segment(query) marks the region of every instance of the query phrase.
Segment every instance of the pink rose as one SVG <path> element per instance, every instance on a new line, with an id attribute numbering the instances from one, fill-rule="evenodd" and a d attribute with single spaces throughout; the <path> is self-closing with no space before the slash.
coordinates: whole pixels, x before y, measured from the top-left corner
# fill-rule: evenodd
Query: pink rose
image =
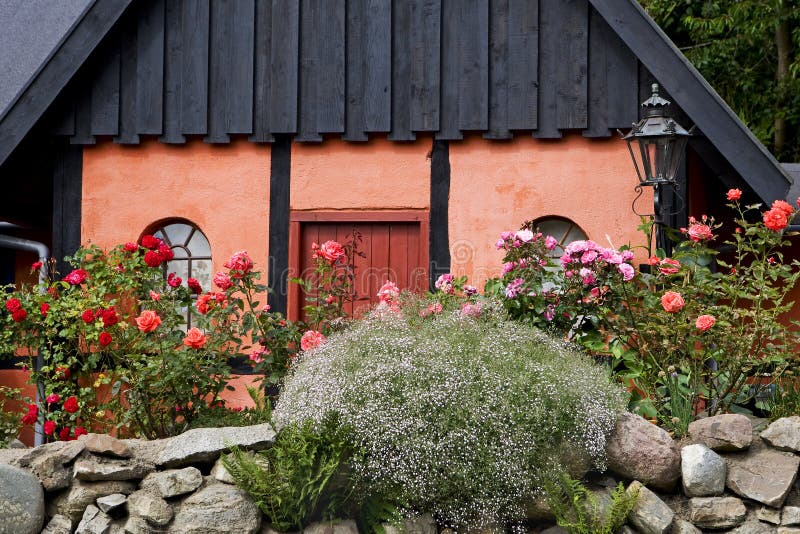
<path id="1" fill-rule="evenodd" d="M 224 265 L 224 267 L 230 269 L 230 276 L 233 278 L 242 278 L 243 275 L 251 271 L 253 267 L 253 262 L 246 251 L 238 251 L 232 255 L 228 261 Z"/>
<path id="2" fill-rule="evenodd" d="M 547 250 L 553 250 L 558 245 L 558 241 L 552 236 L 548 235 L 545 240 L 545 246 Z"/>
<path id="3" fill-rule="evenodd" d="M 377 294 L 379 298 L 380 302 L 390 303 L 394 301 L 399 295 L 400 291 L 397 285 L 393 282 L 387 280 L 379 290 Z"/>
<path id="4" fill-rule="evenodd" d="M 685 306 L 685 302 L 683 298 L 679 293 L 672 291 L 668 291 L 664 293 L 661 299 L 662 306 L 665 311 L 669 313 L 676 313 L 680 311 Z"/>
<path id="5" fill-rule="evenodd" d="M 633 278 L 635 273 L 633 268 L 630 264 L 622 263 L 617 266 L 618 270 L 623 276 L 623 281 L 629 281 Z"/>
<path id="6" fill-rule="evenodd" d="M 791 217 L 794 210 L 793 209 L 790 204 L 785 201 L 781 200 L 775 200 L 771 207 L 774 211 L 775 209 L 783 211 L 787 218 Z"/>
<path id="7" fill-rule="evenodd" d="M 716 318 L 712 315 L 706 315 L 702 315 L 697 318 L 695 326 L 700 331 L 704 332 L 710 329 L 716 322 Z"/>
<path id="8" fill-rule="evenodd" d="M 59 402 L 60 398 L 61 397 L 57 394 L 51 394 L 46 397 L 45 401 L 50 404 Z"/>
<path id="9" fill-rule="evenodd" d="M 680 266 L 680 261 L 669 258 L 665 258 L 661 263 L 659 267 L 660 272 L 667 275 L 674 274 L 678 273 Z"/>
<path id="10" fill-rule="evenodd" d="M 176 288 L 180 286 L 183 280 L 179 277 L 175 275 L 177 274 L 173 272 L 168 274 L 167 280 L 167 284 L 171 287 Z"/>
<path id="11" fill-rule="evenodd" d="M 332 263 L 334 263 L 345 256 L 344 250 L 341 244 L 336 241 L 330 240 L 322 244 L 317 251 L 317 255 Z"/>
<path id="12" fill-rule="evenodd" d="M 321 333 L 315 330 L 309 330 L 302 335 L 300 343 L 302 350 L 307 351 L 311 350 L 319 346 L 326 341 L 326 337 Z"/>
<path id="13" fill-rule="evenodd" d="M 67 275 L 63 279 L 72 285 L 79 285 L 83 283 L 87 278 L 87 274 L 85 270 L 81 269 L 75 269 Z"/>
<path id="14" fill-rule="evenodd" d="M 687 231 L 688 236 L 692 241 L 697 242 L 713 239 L 713 235 L 711 229 L 708 225 L 699 223 L 695 223 L 690 225 Z"/>
<path id="15" fill-rule="evenodd" d="M 515 233 L 515 238 L 523 243 L 527 243 L 533 240 L 534 235 L 532 231 L 528 230 L 520 230 Z"/>
<path id="16" fill-rule="evenodd" d="M 213 283 L 222 290 L 226 290 L 233 286 L 233 283 L 230 277 L 226 274 L 222 272 L 217 272 L 213 278 Z"/>

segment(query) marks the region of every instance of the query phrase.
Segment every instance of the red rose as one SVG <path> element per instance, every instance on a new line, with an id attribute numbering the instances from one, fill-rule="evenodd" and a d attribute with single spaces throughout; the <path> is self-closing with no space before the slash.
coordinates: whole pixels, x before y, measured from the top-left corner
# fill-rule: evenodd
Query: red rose
<path id="1" fill-rule="evenodd" d="M 59 433 L 59 439 L 62 441 L 66 441 L 70 440 L 70 433 L 71 431 L 69 427 L 63 427 Z"/>
<path id="2" fill-rule="evenodd" d="M 161 324 L 161 319 L 155 311 L 147 310 L 143 310 L 140 315 L 140 316 L 135 319 L 138 329 L 145 334 L 153 331 Z"/>
<path id="3" fill-rule="evenodd" d="M 132 242 L 126 242 L 124 246 L 124 250 L 128 252 L 134 252 L 138 251 L 139 247 L 140 246 L 136 243 Z"/>
<path id="4" fill-rule="evenodd" d="M 148 250 L 144 256 L 144 260 L 147 265 L 151 267 L 155 268 L 160 266 L 162 262 L 162 257 L 160 253 L 152 250 Z"/>
<path id="5" fill-rule="evenodd" d="M 51 435 L 54 433 L 56 424 L 52 421 L 49 420 L 44 422 L 43 426 L 43 430 L 46 435 Z"/>
<path id="6" fill-rule="evenodd" d="M 77 426 L 75 428 L 74 435 L 76 439 L 82 435 L 84 435 L 88 434 L 87 430 L 84 427 Z"/>
<path id="7" fill-rule="evenodd" d="M 37 420 L 38 416 L 38 406 L 35 404 L 29 404 L 27 409 L 27 413 L 22 417 L 21 421 L 23 424 L 30 425 L 34 424 Z"/>
<path id="8" fill-rule="evenodd" d="M 770 209 L 763 214 L 763 221 L 766 227 L 772 231 L 779 232 L 787 226 L 788 222 L 787 217 L 784 211 L 780 209 Z"/>
<path id="9" fill-rule="evenodd" d="M 113 340 L 112 336 L 106 332 L 101 332 L 98 339 L 100 345 L 104 347 L 109 345 Z"/>
<path id="10" fill-rule="evenodd" d="M 253 268 L 253 262 L 246 251 L 240 251 L 233 254 L 229 260 L 223 266 L 231 270 L 230 276 L 234 278 L 240 278 Z"/>
<path id="11" fill-rule="evenodd" d="M 187 281 L 187 285 L 191 291 L 195 294 L 199 294 L 202 293 L 202 288 L 198 280 L 190 277 Z"/>
<path id="12" fill-rule="evenodd" d="M 191 348 L 198 349 L 202 348 L 207 342 L 207 338 L 203 332 L 199 329 L 195 327 L 191 327 L 187 332 L 183 342 L 184 345 Z"/>
<path id="13" fill-rule="evenodd" d="M 46 402 L 50 404 L 59 402 L 60 398 L 61 397 L 57 394 L 53 393 L 53 394 L 48 395 L 45 400 Z"/>
<path id="14" fill-rule="evenodd" d="M 31 270 L 35 270 L 34 271 L 39 269 L 43 266 L 43 262 L 41 261 L 35 261 L 31 266 Z"/>
<path id="15" fill-rule="evenodd" d="M 101 316 L 104 327 L 108 327 L 118 323 L 119 319 L 114 308 L 113 307 L 103 311 Z"/>
<path id="16" fill-rule="evenodd" d="M 72 285 L 80 285 L 86 280 L 87 276 L 87 272 L 82 269 L 75 269 L 67 275 L 63 279 Z"/>
<path id="17" fill-rule="evenodd" d="M 233 283 L 230 278 L 226 273 L 218 272 L 214 275 L 213 280 L 214 284 L 224 291 L 232 287 Z"/>
<path id="18" fill-rule="evenodd" d="M 319 248 L 317 254 L 332 263 L 334 263 L 341 258 L 345 256 L 344 250 L 341 244 L 336 241 L 330 240 L 322 244 Z"/>
<path id="19" fill-rule="evenodd" d="M 787 218 L 791 217 L 794 210 L 793 209 L 790 204 L 785 201 L 781 200 L 775 200 L 770 208 L 777 209 L 783 211 Z"/>
<path id="20" fill-rule="evenodd" d="M 170 247 L 166 243 L 161 243 L 158 247 L 158 251 L 163 261 L 171 261 L 174 257 L 174 253 Z"/>
<path id="21" fill-rule="evenodd" d="M 88 324 L 90 324 L 95 320 L 96 316 L 94 311 L 90 310 L 86 310 L 82 313 L 81 317 L 84 322 Z"/>
<path id="22" fill-rule="evenodd" d="M 198 311 L 201 315 L 205 315 L 208 311 L 209 307 L 209 302 L 212 298 L 212 295 L 207 293 L 203 295 L 198 296 L 196 303 L 196 307 Z"/>
<path id="23" fill-rule="evenodd" d="M 55 378 L 58 379 L 68 380 L 71 376 L 71 372 L 69 368 L 65 367 L 59 367 L 61 366 L 55 368 Z"/>
<path id="24" fill-rule="evenodd" d="M 672 291 L 668 291 L 664 293 L 661 299 L 662 306 L 665 311 L 669 313 L 677 313 L 684 307 L 685 303 L 683 298 L 679 293 Z"/>
<path id="25" fill-rule="evenodd" d="M 741 198 L 742 192 L 741 190 L 737 189 L 730 189 L 727 193 L 727 200 L 730 201 L 737 201 Z"/>
<path id="26" fill-rule="evenodd" d="M 22 322 L 27 316 L 27 312 L 23 309 L 19 309 L 12 313 L 12 317 L 13 321 L 18 322 Z"/>
<path id="27" fill-rule="evenodd" d="M 710 329 L 716 322 L 716 318 L 712 315 L 706 315 L 702 315 L 697 318 L 695 326 L 700 331 L 704 332 Z"/>
<path id="28" fill-rule="evenodd" d="M 11 298 L 6 301 L 5 306 L 7 310 L 11 313 L 13 313 L 18 310 L 21 309 L 22 305 L 20 300 L 16 298 Z"/>
<path id="29" fill-rule="evenodd" d="M 43 316 L 46 317 L 50 308 L 49 304 L 45 302 L 43 302 L 40 306 L 40 311 Z"/>
<path id="30" fill-rule="evenodd" d="M 74 413 L 78 411 L 79 407 L 77 399 L 75 396 L 70 396 L 64 403 L 63 407 L 66 412 L 70 413 Z"/>
<path id="31" fill-rule="evenodd" d="M 662 274 L 668 275 L 677 273 L 679 271 L 680 265 L 679 261 L 670 258 L 666 258 L 662 260 L 659 269 Z"/>
<path id="32" fill-rule="evenodd" d="M 167 284 L 171 287 L 176 288 L 180 286 L 182 282 L 182 278 L 178 277 L 174 272 L 169 274 L 167 278 Z"/>
<path id="33" fill-rule="evenodd" d="M 151 235 L 146 235 L 141 238 L 141 245 L 147 249 L 154 250 L 158 248 L 163 242 L 162 240 Z"/>

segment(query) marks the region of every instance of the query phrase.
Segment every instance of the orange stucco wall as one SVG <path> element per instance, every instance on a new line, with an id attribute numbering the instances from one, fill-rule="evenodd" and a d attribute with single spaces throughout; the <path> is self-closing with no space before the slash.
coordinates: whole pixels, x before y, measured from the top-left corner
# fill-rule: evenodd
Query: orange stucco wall
<path id="1" fill-rule="evenodd" d="M 493 247 L 502 230 L 516 230 L 523 221 L 546 216 L 567 217 L 580 226 L 591 239 L 605 246 L 637 245 L 644 241 L 636 229 L 640 221 L 632 211 L 633 187 L 638 182 L 625 145 L 617 139 L 591 140 L 573 133 L 557 141 L 544 141 L 521 135 L 508 142 L 492 143 L 475 136 L 450 145 L 451 181 L 450 185 L 449 228 L 452 271 L 459 275 L 466 274 L 481 288 L 487 277 L 499 275 L 502 254 Z M 636 204 L 642 210 L 652 209 L 652 199 L 644 197 Z"/>
<path id="2" fill-rule="evenodd" d="M 420 137 L 415 143 L 394 143 L 383 138 L 376 138 L 366 143 L 349 143 L 339 140 L 328 140 L 320 144 L 304 144 L 296 143 L 292 145 L 290 204 L 292 210 L 381 209 L 403 209 L 428 208 L 430 199 L 430 164 L 429 153 L 433 144 L 430 139 Z"/>
<path id="3" fill-rule="evenodd" d="M 270 147 L 237 140 L 228 145 L 210 145 L 196 139 L 184 145 L 168 145 L 149 140 L 137 146 L 126 146 L 105 142 L 84 149 L 83 167 L 82 240 L 84 244 L 91 242 L 105 248 L 127 241 L 137 240 L 142 232 L 154 222 L 171 217 L 182 217 L 194 222 L 207 236 L 211 245 L 214 270 L 218 270 L 230 255 L 237 250 L 247 250 L 260 270 L 265 270 L 268 256 Z"/>

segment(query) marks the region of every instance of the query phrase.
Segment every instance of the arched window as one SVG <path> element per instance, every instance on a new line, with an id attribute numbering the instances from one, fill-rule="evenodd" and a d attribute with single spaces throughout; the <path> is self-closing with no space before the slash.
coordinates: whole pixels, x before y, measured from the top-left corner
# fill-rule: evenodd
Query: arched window
<path id="1" fill-rule="evenodd" d="M 560 258 L 563 254 L 564 248 L 570 243 L 574 241 L 587 240 L 588 236 L 578 225 L 569 219 L 555 216 L 547 216 L 534 220 L 534 224 L 543 234 L 553 236 L 558 242 L 558 246 L 551 252 L 551 256 L 555 259 Z"/>

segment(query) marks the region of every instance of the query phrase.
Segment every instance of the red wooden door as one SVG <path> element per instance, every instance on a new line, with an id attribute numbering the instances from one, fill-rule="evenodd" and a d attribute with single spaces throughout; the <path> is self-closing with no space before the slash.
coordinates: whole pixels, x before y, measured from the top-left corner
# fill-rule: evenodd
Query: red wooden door
<path id="1" fill-rule="evenodd" d="M 313 271 L 312 256 L 312 243 L 321 244 L 331 239 L 344 244 L 352 239 L 354 234 L 361 238 L 357 242 L 357 248 L 365 257 L 355 256 L 354 300 L 346 308 L 347 314 L 358 317 L 378 302 L 377 291 L 388 280 L 395 282 L 399 288 L 420 292 L 428 288 L 427 261 L 427 227 L 421 221 L 305 221 L 299 222 L 297 250 L 291 253 L 299 256 L 297 264 L 300 275 L 305 278 Z M 305 302 L 305 295 L 297 291 L 295 311 L 301 309 Z M 291 315 L 298 317 L 296 311 Z"/>

